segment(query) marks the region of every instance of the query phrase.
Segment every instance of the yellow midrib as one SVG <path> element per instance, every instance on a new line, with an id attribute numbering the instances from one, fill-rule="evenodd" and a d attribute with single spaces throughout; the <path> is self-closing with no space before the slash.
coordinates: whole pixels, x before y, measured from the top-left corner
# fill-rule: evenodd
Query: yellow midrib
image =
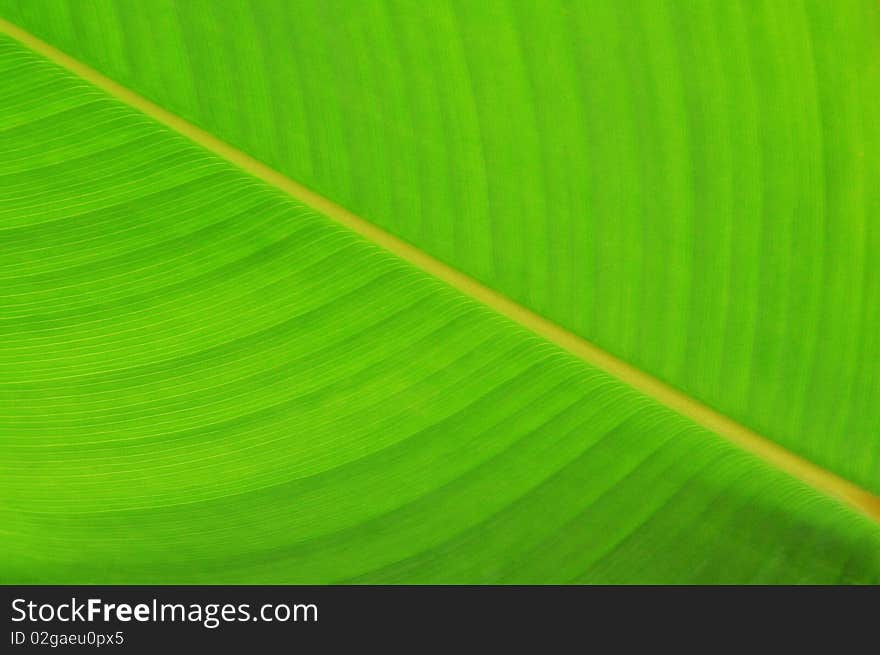
<path id="1" fill-rule="evenodd" d="M 117 83 L 0 17 L 0 30 L 36 52 L 242 169 L 251 175 L 276 187 L 378 245 L 557 345 L 591 365 L 597 367 L 682 415 L 811 486 L 847 504 L 880 524 L 880 497 L 793 453 L 585 340 L 385 231 L 188 122 Z"/>

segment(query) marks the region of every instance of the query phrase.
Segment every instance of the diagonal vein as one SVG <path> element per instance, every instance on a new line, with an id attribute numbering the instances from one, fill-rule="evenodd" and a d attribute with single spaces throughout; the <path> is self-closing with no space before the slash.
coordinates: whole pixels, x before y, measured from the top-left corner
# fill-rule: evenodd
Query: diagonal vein
<path id="1" fill-rule="evenodd" d="M 611 354 L 488 287 L 289 178 L 178 116 L 155 104 L 41 40 L 16 25 L 0 18 L 0 31 L 53 62 L 240 168 L 247 173 L 279 189 L 367 239 L 569 352 L 590 365 L 606 372 L 651 398 L 773 466 L 853 508 L 880 524 L 880 497 L 805 459 Z"/>

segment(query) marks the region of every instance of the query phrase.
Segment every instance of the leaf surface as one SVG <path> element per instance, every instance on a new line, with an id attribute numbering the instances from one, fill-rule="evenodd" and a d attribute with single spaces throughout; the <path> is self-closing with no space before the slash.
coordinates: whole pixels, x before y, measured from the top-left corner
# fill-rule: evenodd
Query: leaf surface
<path id="1" fill-rule="evenodd" d="M 7 554 L 0 576 L 6 582 L 876 582 L 880 579 L 880 528 L 870 520 L 771 466 L 416 269 L 4 37 L 0 70 L 7 92 L 0 101 L 0 240 L 0 336 L 2 523 Z M 499 267 L 518 261 L 527 278 L 540 268 L 527 250 L 504 250 Z M 352 173 L 367 195 L 389 193 L 382 173 Z M 847 460 L 868 471 L 863 451 L 872 434 L 854 436 Z M 449 230 L 470 229 L 467 217 L 439 201 Z M 393 220 L 418 220 L 422 213 L 400 210 Z M 488 278 L 515 297 L 522 296 L 494 274 Z M 468 237 L 462 240 L 480 254 L 487 245 Z M 265 109 L 284 107 L 270 92 Z M 398 171 L 418 171 L 418 157 Z M 392 193 L 419 189 L 403 182 Z M 529 202 L 550 197 L 537 190 Z"/>
<path id="2" fill-rule="evenodd" d="M 0 12 L 87 63 L 323 195 L 783 446 L 876 493 L 880 493 L 880 276 L 874 262 L 880 249 L 880 187 L 874 183 L 880 173 L 880 6 L 874 0 L 726 2 L 643 0 L 437 2 L 377 1 L 352 3 L 299 0 L 147 2 L 44 0 L 0 0 Z"/>

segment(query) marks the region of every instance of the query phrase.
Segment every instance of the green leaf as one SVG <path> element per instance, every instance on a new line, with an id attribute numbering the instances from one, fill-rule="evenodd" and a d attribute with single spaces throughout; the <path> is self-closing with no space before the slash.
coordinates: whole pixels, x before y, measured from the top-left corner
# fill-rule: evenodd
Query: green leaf
<path id="1" fill-rule="evenodd" d="M 868 117 L 880 98 L 880 11 L 870 2 L 745 5 L 730 3 L 425 3 L 53 3 L 0 1 L 0 14 L 160 105 L 156 109 L 7 27 L 0 43 L 0 291 L 0 581 L 69 583 L 510 582 L 879 583 L 880 579 L 880 459 L 880 281 L 869 261 L 880 252 L 880 233 L 872 227 L 880 127 Z M 294 184 L 277 170 L 409 242 L 402 243 Z M 207 129 L 205 136 L 164 109 Z"/>

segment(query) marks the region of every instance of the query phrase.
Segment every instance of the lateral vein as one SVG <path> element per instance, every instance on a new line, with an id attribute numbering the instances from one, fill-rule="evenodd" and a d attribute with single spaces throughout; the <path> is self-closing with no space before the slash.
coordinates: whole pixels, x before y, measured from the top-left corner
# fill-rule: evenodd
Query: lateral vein
<path id="1" fill-rule="evenodd" d="M 281 190 L 384 249 L 403 259 L 567 351 L 590 365 L 602 370 L 665 406 L 812 487 L 848 505 L 880 524 L 880 497 L 790 451 L 604 350 L 402 240 L 194 125 L 105 76 L 12 23 L 0 17 L 0 31 L 39 54 L 238 167 L 247 173 Z"/>

